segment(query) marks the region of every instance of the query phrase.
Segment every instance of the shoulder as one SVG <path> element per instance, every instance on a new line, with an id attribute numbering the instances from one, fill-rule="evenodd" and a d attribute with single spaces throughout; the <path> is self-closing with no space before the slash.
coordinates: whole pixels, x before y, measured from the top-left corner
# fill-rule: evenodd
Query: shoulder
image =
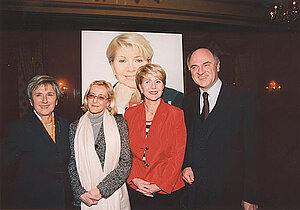
<path id="1" fill-rule="evenodd" d="M 121 114 L 117 114 L 115 115 L 114 116 L 115 120 L 117 124 L 126 124 L 126 121 Z"/>
<path id="2" fill-rule="evenodd" d="M 256 93 L 253 91 L 249 89 L 243 87 L 228 85 L 224 85 L 223 87 L 224 91 L 227 94 L 231 97 L 233 98 L 242 99 L 251 99 L 256 98 Z"/>
<path id="3" fill-rule="evenodd" d="M 125 110 L 125 114 L 124 115 L 127 120 L 127 116 L 136 115 L 136 113 L 141 112 L 142 109 L 144 105 L 145 104 L 141 103 L 137 105 L 129 108 Z"/>
<path id="4" fill-rule="evenodd" d="M 69 127 L 70 127 L 71 132 L 72 131 L 76 130 L 77 126 L 79 122 L 79 120 L 75 120 L 77 121 L 72 122 Z"/>
<path id="5" fill-rule="evenodd" d="M 34 116 L 34 113 L 29 113 L 23 116 L 23 117 L 16 120 L 12 123 L 10 127 L 12 128 L 16 128 L 25 129 L 32 126 L 33 125 L 32 123 L 34 119 L 36 116 Z"/>

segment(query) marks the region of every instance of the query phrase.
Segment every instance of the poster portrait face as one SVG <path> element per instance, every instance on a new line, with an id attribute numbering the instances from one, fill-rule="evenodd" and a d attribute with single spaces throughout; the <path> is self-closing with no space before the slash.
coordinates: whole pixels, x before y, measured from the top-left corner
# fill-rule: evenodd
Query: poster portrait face
<path id="1" fill-rule="evenodd" d="M 82 44 L 82 92 L 83 94 L 92 81 L 102 79 L 111 82 L 113 85 L 117 83 L 121 84 L 130 88 L 135 88 L 135 74 L 138 68 L 143 65 L 149 63 L 155 63 L 161 65 L 167 73 L 166 86 L 173 88 L 179 91 L 183 92 L 184 88 L 183 83 L 183 68 L 182 45 L 182 34 L 152 33 L 140 32 L 134 33 L 130 32 L 128 37 L 126 32 L 98 31 L 90 31 L 84 30 L 81 32 Z"/>

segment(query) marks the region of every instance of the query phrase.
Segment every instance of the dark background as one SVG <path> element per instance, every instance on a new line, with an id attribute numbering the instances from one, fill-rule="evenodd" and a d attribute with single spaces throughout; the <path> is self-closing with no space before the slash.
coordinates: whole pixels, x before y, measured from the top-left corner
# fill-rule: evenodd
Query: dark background
<path id="1" fill-rule="evenodd" d="M 187 56 L 192 50 L 200 46 L 208 46 L 216 50 L 221 60 L 221 68 L 220 77 L 224 83 L 247 87 L 257 93 L 259 100 L 260 161 L 259 170 L 259 186 L 260 208 L 267 209 L 300 208 L 299 200 L 300 174 L 299 166 L 300 162 L 300 131 L 299 127 L 300 111 L 300 87 L 299 83 L 300 61 L 300 35 L 297 29 L 293 30 L 268 28 L 264 29 L 246 26 L 199 23 L 186 21 L 160 20 L 142 18 L 100 17 L 62 14 L 58 15 L 27 12 L 2 12 L 1 17 L 0 45 L 1 85 L 1 113 L 0 140 L 2 141 L 11 122 L 22 116 L 31 109 L 25 94 L 26 83 L 36 74 L 48 74 L 63 82 L 67 88 L 56 109 L 57 113 L 70 121 L 78 119 L 81 114 L 81 30 L 108 30 L 183 33 L 184 64 Z M 189 71 L 184 65 L 185 94 L 189 93 L 197 88 L 191 79 Z M 280 91 L 269 92 L 265 88 L 270 80 L 276 80 L 282 87 Z M 6 193 L 4 188 L 2 195 Z"/>

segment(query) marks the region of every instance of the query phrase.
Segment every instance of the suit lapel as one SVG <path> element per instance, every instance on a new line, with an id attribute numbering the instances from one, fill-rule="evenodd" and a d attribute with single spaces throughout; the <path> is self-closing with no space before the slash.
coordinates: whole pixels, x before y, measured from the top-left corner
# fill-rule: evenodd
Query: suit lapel
<path id="1" fill-rule="evenodd" d="M 203 125 L 204 132 L 206 137 L 208 137 L 215 129 L 219 124 L 223 123 L 222 120 L 223 118 L 224 120 L 224 116 L 226 113 L 227 107 L 229 102 L 231 102 L 228 99 L 228 90 L 226 86 L 222 85 L 216 104 L 214 108 L 211 112 Z"/>
<path id="2" fill-rule="evenodd" d="M 37 130 L 38 134 L 42 137 L 37 139 L 42 139 L 40 140 L 44 142 L 43 143 L 47 142 L 50 143 L 54 144 L 54 143 L 51 137 L 48 133 L 46 129 L 45 128 L 42 123 L 35 114 L 33 111 L 31 114 L 31 120 L 35 128 L 37 128 Z M 56 122 L 55 123 L 57 126 Z"/>

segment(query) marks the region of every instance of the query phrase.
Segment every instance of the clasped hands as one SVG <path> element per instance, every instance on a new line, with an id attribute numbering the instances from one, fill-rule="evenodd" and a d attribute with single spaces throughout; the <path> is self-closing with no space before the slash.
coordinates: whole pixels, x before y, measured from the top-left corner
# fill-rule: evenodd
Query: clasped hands
<path id="1" fill-rule="evenodd" d="M 151 183 L 139 178 L 134 178 L 132 181 L 135 186 L 137 187 L 136 191 L 137 191 L 145 195 L 145 196 L 152 197 L 153 197 L 153 194 L 161 190 L 156 184 L 151 184 Z"/>
<path id="2" fill-rule="evenodd" d="M 93 205 L 97 205 L 99 200 L 103 197 L 102 196 L 98 188 L 96 188 L 98 187 L 94 188 L 85 193 L 80 196 L 80 200 L 88 206 L 91 207 Z"/>

